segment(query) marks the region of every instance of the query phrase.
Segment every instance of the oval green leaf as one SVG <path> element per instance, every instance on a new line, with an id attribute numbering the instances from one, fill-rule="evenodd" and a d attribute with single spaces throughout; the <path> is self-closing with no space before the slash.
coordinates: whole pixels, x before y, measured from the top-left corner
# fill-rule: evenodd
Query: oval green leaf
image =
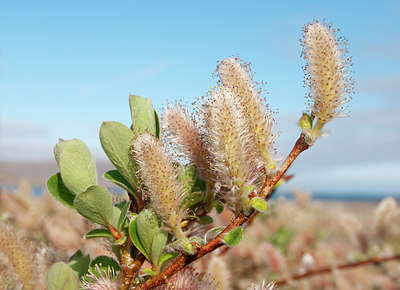
<path id="1" fill-rule="evenodd" d="M 47 274 L 47 290 L 72 290 L 79 289 L 80 285 L 79 280 L 75 272 L 66 264 L 62 262 L 58 262 L 53 264 L 49 270 Z"/>
<path id="2" fill-rule="evenodd" d="M 237 227 L 233 229 L 226 235 L 225 234 L 224 240 L 229 247 L 232 247 L 238 244 L 239 244 L 242 239 L 243 228 L 241 227 Z"/>
<path id="3" fill-rule="evenodd" d="M 159 218 L 155 213 L 150 210 L 146 209 L 139 213 L 137 220 L 137 233 L 139 237 L 141 243 L 146 253 L 151 254 L 151 250 L 153 242 L 154 237 L 156 234 L 160 226 L 160 222 Z"/>
<path id="4" fill-rule="evenodd" d="M 213 201 L 212 205 L 214 206 L 218 214 L 222 213 L 224 209 L 222 202 L 218 200 L 214 200 L 216 201 Z"/>
<path id="5" fill-rule="evenodd" d="M 159 137 L 160 135 L 160 128 L 157 114 L 154 109 L 151 101 L 149 98 L 145 98 L 135 95 L 130 95 L 129 98 L 133 128 L 133 132 L 135 136 L 145 131 L 151 132 L 154 136 Z"/>
<path id="6" fill-rule="evenodd" d="M 117 122 L 103 122 L 99 132 L 101 145 L 104 151 L 111 162 L 125 179 L 131 184 L 137 184 L 137 180 L 135 174 L 135 164 L 133 160 L 130 155 L 131 147 L 131 143 L 134 136 L 131 130 L 127 127 L 121 123 Z"/>
<path id="7" fill-rule="evenodd" d="M 119 186 L 129 193 L 133 195 L 137 199 L 135 191 L 132 186 L 118 170 L 110 170 L 110 171 L 105 172 L 103 176 L 110 181 Z"/>
<path id="8" fill-rule="evenodd" d="M 89 255 L 83 256 L 82 252 L 80 250 L 74 254 L 69 260 L 68 266 L 72 268 L 78 276 L 80 278 L 86 274 L 88 273 L 89 266 L 90 262 L 90 257 Z"/>
<path id="9" fill-rule="evenodd" d="M 65 185 L 72 193 L 77 194 L 86 190 L 89 186 L 97 184 L 97 173 L 94 160 L 87 146 L 81 140 L 73 139 L 72 140 L 64 141 L 61 149 L 59 165 L 62 179 Z"/>
<path id="10" fill-rule="evenodd" d="M 199 224 L 203 225 L 207 225 L 213 223 L 213 221 L 212 217 L 211 217 L 207 215 L 203 215 L 205 216 L 200 216 L 197 221 Z"/>
<path id="11" fill-rule="evenodd" d="M 217 237 L 226 227 L 222 226 L 218 227 L 216 227 L 209 230 L 205 235 L 204 239 L 207 243 L 208 242 Z"/>
<path id="12" fill-rule="evenodd" d="M 79 193 L 75 198 L 74 203 L 75 208 L 81 215 L 94 222 L 107 227 L 107 223 L 110 224 L 112 223 L 113 211 L 112 199 L 110 194 L 104 187 L 97 185 L 93 185 L 83 192 Z"/>
<path id="13" fill-rule="evenodd" d="M 152 269 L 148 268 L 144 268 L 141 272 L 144 274 L 151 276 L 155 276 L 156 274 Z"/>
<path id="14" fill-rule="evenodd" d="M 161 257 L 166 245 L 168 237 L 168 233 L 166 229 L 162 228 L 159 228 L 154 236 L 151 251 L 151 257 L 153 265 L 155 265 L 158 269 L 158 267 L 160 263 Z"/>
<path id="15" fill-rule="evenodd" d="M 266 213 L 268 209 L 268 205 L 266 201 L 264 199 L 257 197 L 255 197 L 250 200 L 250 204 L 253 208 L 262 213 Z"/>
<path id="16" fill-rule="evenodd" d="M 107 272 L 108 268 L 109 267 L 114 269 L 114 271 L 119 271 L 122 269 L 121 268 L 117 261 L 116 261 L 112 258 L 108 256 L 103 255 L 95 258 L 90 264 L 90 269 L 92 273 L 96 273 L 97 272 L 96 265 L 98 265 L 98 266 L 102 271 Z M 97 273 L 100 274 L 102 273 Z"/>
<path id="17" fill-rule="evenodd" d="M 147 259 L 150 260 L 150 253 L 147 253 L 144 248 L 140 241 L 139 236 L 137 230 L 137 217 L 139 216 L 135 215 L 131 220 L 129 226 L 129 235 L 132 241 L 135 246 L 140 252 L 144 254 Z"/>
<path id="18" fill-rule="evenodd" d="M 200 202 L 204 201 L 205 197 L 205 194 L 202 192 L 193 192 L 188 194 L 187 194 L 182 201 L 180 206 L 185 208 L 186 209 L 191 207 L 199 203 Z"/>
<path id="19" fill-rule="evenodd" d="M 173 259 L 179 255 L 179 253 L 175 252 L 168 252 L 170 253 L 166 253 L 162 255 L 160 261 L 159 265 L 160 267 L 164 265 L 168 262 Z"/>
<path id="20" fill-rule="evenodd" d="M 60 173 L 56 173 L 47 180 L 47 188 L 50 194 L 58 201 L 62 204 L 72 209 L 74 209 L 73 203 L 74 201 L 75 196 L 65 185 L 62 180 Z"/>
<path id="21" fill-rule="evenodd" d="M 60 155 L 63 147 L 65 143 L 65 140 L 61 139 L 59 139 L 59 141 L 55 146 L 53 150 L 54 156 L 55 159 L 58 167 L 59 167 L 60 159 Z"/>

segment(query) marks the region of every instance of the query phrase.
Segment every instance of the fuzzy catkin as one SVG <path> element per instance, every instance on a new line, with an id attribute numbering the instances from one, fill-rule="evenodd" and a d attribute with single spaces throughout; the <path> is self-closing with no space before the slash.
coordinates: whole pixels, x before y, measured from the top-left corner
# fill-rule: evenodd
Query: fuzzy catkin
<path id="1" fill-rule="evenodd" d="M 234 93 L 229 89 L 225 87 L 220 87 L 212 92 L 212 96 L 211 105 L 209 109 L 209 118 L 208 122 L 210 154 L 212 158 L 211 167 L 217 178 L 217 182 L 230 191 L 226 197 L 234 206 L 237 213 L 248 206 L 248 195 L 257 178 L 260 167 L 255 158 L 250 141 L 251 137 L 248 128 L 245 117 L 235 100 Z"/>
<path id="2" fill-rule="evenodd" d="M 166 223 L 172 227 L 177 227 L 185 214 L 185 210 L 179 207 L 184 197 L 184 192 L 183 185 L 178 182 L 177 178 L 177 173 L 170 158 L 164 153 L 161 141 L 149 133 L 143 133 L 134 140 L 133 147 L 134 155 L 139 167 L 139 174 L 148 190 L 148 194 L 151 199 L 154 211 L 161 216 Z"/>
<path id="3" fill-rule="evenodd" d="M 308 107 L 311 109 L 313 115 L 320 121 L 325 123 L 335 118 L 348 116 L 346 104 L 352 99 L 348 95 L 353 91 L 353 79 L 348 76 L 349 70 L 349 66 L 351 66 L 351 58 L 346 56 L 347 53 L 345 39 L 336 37 L 336 30 L 317 21 L 315 21 L 304 27 L 302 44 L 303 50 L 302 54 L 307 62 L 305 69 L 306 78 L 304 83 L 310 87 Z"/>
<path id="4" fill-rule="evenodd" d="M 207 175 L 209 169 L 208 156 L 208 152 L 205 146 L 204 141 L 194 119 L 189 114 L 186 108 L 180 104 L 176 104 L 173 108 L 170 104 L 162 115 L 163 131 L 167 140 L 195 166 L 199 173 L 204 177 Z"/>
<path id="5" fill-rule="evenodd" d="M 260 97 L 260 91 L 254 81 L 249 64 L 242 61 L 237 57 L 230 57 L 220 62 L 217 68 L 217 74 L 222 85 L 232 90 L 236 99 L 247 119 L 252 142 L 255 150 L 264 164 L 264 168 L 267 170 L 267 174 L 274 172 L 267 169 L 276 169 L 275 159 L 273 160 L 274 149 L 273 144 L 276 137 L 273 133 L 274 119 L 273 121 L 272 112 Z"/>

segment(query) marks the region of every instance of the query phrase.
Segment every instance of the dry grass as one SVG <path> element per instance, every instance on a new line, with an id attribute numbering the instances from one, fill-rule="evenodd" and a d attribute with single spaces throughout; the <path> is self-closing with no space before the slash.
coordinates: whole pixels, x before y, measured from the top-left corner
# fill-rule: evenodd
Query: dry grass
<path id="1" fill-rule="evenodd" d="M 400 208 L 397 204 L 393 206 L 394 199 L 386 199 L 379 205 L 375 203 L 309 202 L 306 206 L 304 202 L 284 201 L 275 202 L 271 207 L 269 214 L 264 216 L 260 215 L 256 218 L 251 226 L 247 228 L 243 240 L 240 244 L 223 255 L 234 279 L 230 282 L 234 289 L 244 289 L 253 281 L 278 281 L 311 270 L 329 266 L 333 268 L 337 265 L 357 261 L 371 257 L 384 257 L 400 253 Z M 321 275 L 300 281 L 291 283 L 287 286 L 281 286 L 281 289 L 400 289 L 400 260 L 379 265 L 372 265 L 341 271 L 334 271 L 330 274 Z"/>
<path id="2" fill-rule="evenodd" d="M 400 207 L 393 199 L 387 199 L 379 205 L 375 203 L 363 203 L 317 202 L 310 200 L 310 194 L 303 196 L 301 192 L 296 192 L 297 201 L 281 201 L 271 203 L 268 215 L 259 215 L 245 231 L 243 242 L 220 257 L 219 264 L 226 265 L 225 277 L 219 277 L 220 282 L 229 277 L 229 287 L 220 284 L 220 289 L 245 289 L 254 281 L 277 281 L 309 270 L 327 266 L 333 266 L 374 256 L 389 256 L 400 252 Z M 104 248 L 105 243 L 100 239 L 84 241 L 82 236 L 94 226 L 77 213 L 61 205 L 46 193 L 40 198 L 32 197 L 29 183 L 22 181 L 17 192 L 12 193 L 0 192 L 0 223 L 8 223 L 18 235 L 27 240 L 33 241 L 38 249 L 44 245 L 56 251 L 59 260 L 65 260 L 79 249 L 94 256 L 110 253 Z M 390 262 L 380 265 L 372 265 L 330 273 L 291 283 L 280 289 L 400 289 L 400 262 Z M 219 253 L 214 253 L 197 262 L 197 267 L 205 271 L 211 264 L 210 259 Z M 215 219 L 217 224 L 228 224 L 232 215 L 223 214 Z"/>

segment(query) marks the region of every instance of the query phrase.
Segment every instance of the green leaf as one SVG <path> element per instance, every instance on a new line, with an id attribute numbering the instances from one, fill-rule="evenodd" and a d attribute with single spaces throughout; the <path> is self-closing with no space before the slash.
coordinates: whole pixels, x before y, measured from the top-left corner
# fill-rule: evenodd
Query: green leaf
<path id="1" fill-rule="evenodd" d="M 86 190 L 89 186 L 97 184 L 97 173 L 95 163 L 91 154 L 87 146 L 81 140 L 73 139 L 72 140 L 64 141 L 61 150 L 59 157 L 59 164 L 61 176 L 64 184 L 72 193 L 77 194 Z"/>
<path id="2" fill-rule="evenodd" d="M 159 262 L 160 266 L 160 267 L 164 265 L 171 260 L 175 258 L 180 254 L 176 252 L 168 252 L 170 253 L 166 253 L 161 256 L 160 263 Z"/>
<path id="3" fill-rule="evenodd" d="M 96 270 L 96 265 L 98 265 L 98 266 L 102 271 L 107 272 L 108 268 L 109 267 L 114 269 L 114 271 L 119 271 L 122 269 L 121 268 L 117 261 L 116 261 L 112 258 L 108 256 L 103 255 L 95 258 L 90 264 L 90 269 L 92 273 L 98 272 Z"/>
<path id="4" fill-rule="evenodd" d="M 203 225 L 207 225 L 213 223 L 213 221 L 212 217 L 211 217 L 207 215 L 203 215 L 205 216 L 200 216 L 198 220 L 196 221 L 200 224 Z"/>
<path id="5" fill-rule="evenodd" d="M 116 205 L 116 207 L 120 209 L 120 214 L 118 220 L 117 226 L 117 230 L 120 231 L 123 225 L 127 215 L 131 202 L 132 201 L 123 201 Z"/>
<path id="6" fill-rule="evenodd" d="M 129 98 L 133 128 L 133 132 L 135 136 L 145 131 L 147 131 L 158 137 L 160 136 L 160 128 L 157 114 L 156 114 L 151 101 L 149 98 L 145 98 L 135 95 L 130 95 Z M 158 130 L 156 129 L 158 125 Z"/>
<path id="7" fill-rule="evenodd" d="M 160 261 L 160 259 L 166 245 L 168 237 L 168 234 L 167 230 L 163 228 L 159 228 L 154 236 L 151 251 L 151 257 L 153 265 L 154 265 L 158 268 Z"/>
<path id="8" fill-rule="evenodd" d="M 196 171 L 194 167 L 195 166 L 189 165 L 191 164 L 185 165 L 176 164 L 179 166 L 178 171 L 178 175 L 177 177 L 180 182 L 185 182 L 191 185 L 193 185 L 196 178 Z"/>
<path id="9" fill-rule="evenodd" d="M 103 122 L 99 132 L 100 138 L 101 146 L 111 162 L 116 168 L 123 177 L 131 184 L 137 184 L 137 180 L 134 169 L 136 164 L 130 155 L 131 147 L 131 143 L 134 136 L 131 130 L 127 127 L 121 123 L 117 122 Z M 125 183 L 119 179 L 117 180 L 121 183 Z M 114 178 L 116 177 L 114 174 Z"/>
<path id="10" fill-rule="evenodd" d="M 158 230 L 160 226 L 160 221 L 157 215 L 150 210 L 146 209 L 139 213 L 137 220 L 137 232 L 141 243 L 145 251 L 150 255 L 154 237 Z"/>
<path id="11" fill-rule="evenodd" d="M 128 238 L 124 235 L 122 235 L 120 239 L 114 241 L 113 244 L 119 246 L 123 245 L 126 241 L 127 239 Z"/>
<path id="12" fill-rule="evenodd" d="M 214 206 L 218 214 L 221 214 L 223 212 L 224 208 L 222 202 L 218 200 L 214 200 L 216 201 L 213 201 L 213 208 Z"/>
<path id="13" fill-rule="evenodd" d="M 78 276 L 80 278 L 89 272 L 88 271 L 88 270 L 90 262 L 90 257 L 89 255 L 83 256 L 82 252 L 79 249 L 69 260 L 68 266 L 75 271 L 75 272 Z"/>
<path id="14" fill-rule="evenodd" d="M 225 234 L 224 240 L 228 246 L 232 247 L 238 244 L 239 244 L 242 239 L 242 236 L 243 228 L 239 226 L 233 229 L 226 235 Z"/>
<path id="15" fill-rule="evenodd" d="M 103 176 L 110 181 L 119 186 L 129 193 L 130 193 L 137 199 L 136 193 L 132 186 L 118 170 L 109 170 L 111 171 L 107 171 Z"/>
<path id="16" fill-rule="evenodd" d="M 113 206 L 113 213 L 111 223 L 116 229 L 118 224 L 118 223 L 120 215 L 121 215 L 121 209 L 119 207 Z"/>
<path id="17" fill-rule="evenodd" d="M 68 189 L 63 182 L 60 173 L 56 173 L 47 180 L 47 188 L 50 194 L 58 201 L 62 204 L 72 209 L 74 209 L 73 203 L 75 196 L 72 192 L 68 190 Z"/>
<path id="18" fill-rule="evenodd" d="M 155 119 L 156 129 L 156 137 L 159 138 L 160 138 L 161 134 L 161 129 L 159 117 L 155 109 L 154 112 Z"/>
<path id="19" fill-rule="evenodd" d="M 55 159 L 58 167 L 59 167 L 60 157 L 60 156 L 62 149 L 66 142 L 64 141 L 66 140 L 60 139 L 59 140 L 59 141 L 55 146 L 53 150 L 54 156 Z"/>
<path id="20" fill-rule="evenodd" d="M 75 259 L 83 257 L 83 254 L 81 250 L 77 250 L 69 259 L 69 263 L 70 262 Z"/>
<path id="21" fill-rule="evenodd" d="M 201 238 L 196 236 L 193 236 L 189 238 L 190 241 L 195 243 L 199 245 L 199 246 L 203 246 L 205 245 L 205 241 Z"/>
<path id="22" fill-rule="evenodd" d="M 178 165 L 178 175 L 177 177 L 179 181 L 185 184 L 185 191 L 190 192 L 204 192 L 206 189 L 207 183 L 202 180 L 198 178 L 198 174 L 194 166 L 190 165 Z"/>
<path id="23" fill-rule="evenodd" d="M 268 209 L 268 205 L 266 201 L 264 199 L 257 197 L 255 197 L 250 200 L 250 204 L 253 208 L 262 213 L 266 213 Z"/>
<path id="24" fill-rule="evenodd" d="M 47 285 L 46 290 L 72 290 L 79 289 L 80 285 L 79 280 L 75 272 L 66 264 L 62 262 L 58 262 L 53 264 L 49 270 L 47 274 Z"/>
<path id="25" fill-rule="evenodd" d="M 219 235 L 226 227 L 222 226 L 218 227 L 216 227 L 209 230 L 205 235 L 204 240 L 207 242 L 211 241 L 213 239 Z"/>
<path id="26" fill-rule="evenodd" d="M 205 197 L 204 193 L 202 192 L 194 192 L 187 194 L 184 198 L 181 203 L 181 208 L 182 206 L 186 209 L 191 207 L 199 203 L 200 202 L 204 201 Z"/>
<path id="27" fill-rule="evenodd" d="M 312 129 L 313 122 L 311 116 L 306 113 L 303 113 L 302 117 L 301 117 L 299 122 L 300 124 L 301 129 L 302 127 L 303 132 L 307 131 L 311 131 Z"/>
<path id="28" fill-rule="evenodd" d="M 111 225 L 113 214 L 113 208 L 111 195 L 109 193 L 104 187 L 97 185 L 93 185 L 83 192 L 79 193 L 75 198 L 74 203 L 75 208 L 81 215 L 94 222 L 107 227 L 107 223 Z"/>
<path id="29" fill-rule="evenodd" d="M 151 276 L 155 276 L 156 274 L 154 271 L 149 268 L 144 268 L 141 272 L 144 274 Z"/>
<path id="30" fill-rule="evenodd" d="M 150 260 L 150 253 L 147 253 L 144 248 L 140 241 L 139 236 L 137 230 L 137 217 L 139 216 L 135 215 L 131 220 L 129 226 L 129 235 L 133 243 L 138 250 L 145 255 L 148 260 Z"/>
<path id="31" fill-rule="evenodd" d="M 112 234 L 106 229 L 95 229 L 86 233 L 84 237 L 85 239 L 100 238 L 113 238 Z"/>
<path id="32" fill-rule="evenodd" d="M 201 192 L 206 192 L 207 188 L 207 182 L 197 177 L 194 185 L 192 189 L 193 191 L 198 190 L 203 191 Z"/>

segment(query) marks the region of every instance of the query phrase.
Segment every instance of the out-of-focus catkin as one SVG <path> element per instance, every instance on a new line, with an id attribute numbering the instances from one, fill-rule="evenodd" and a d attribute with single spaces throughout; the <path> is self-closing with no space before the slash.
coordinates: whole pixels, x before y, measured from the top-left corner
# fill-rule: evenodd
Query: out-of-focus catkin
<path id="1" fill-rule="evenodd" d="M 29 242 L 22 240 L 10 229 L 10 227 L 3 222 L 0 222 L 0 265 L 4 267 L 6 274 L 9 278 L 14 278 L 23 285 L 23 289 L 36 289 L 35 285 L 39 278 L 36 274 L 36 268 L 33 247 Z"/>

